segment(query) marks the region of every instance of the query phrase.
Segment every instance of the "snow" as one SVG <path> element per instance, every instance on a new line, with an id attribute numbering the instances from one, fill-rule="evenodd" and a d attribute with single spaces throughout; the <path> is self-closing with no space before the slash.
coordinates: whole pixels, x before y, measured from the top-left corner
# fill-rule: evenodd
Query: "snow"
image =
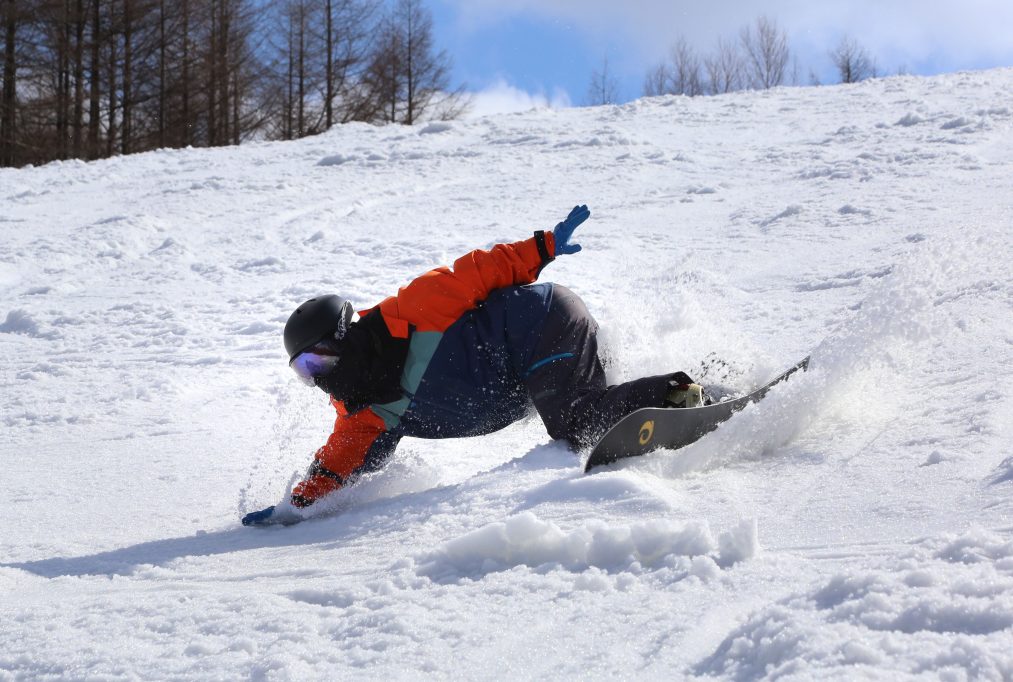
<path id="1" fill-rule="evenodd" d="M 931 672 L 941 678 L 1009 679 L 1013 674 L 1009 637 L 1013 616 L 1013 543 L 975 527 L 962 537 L 920 542 L 903 555 L 893 556 L 878 569 L 835 574 L 818 587 L 786 598 L 753 613 L 746 622 L 729 634 L 718 650 L 695 670 L 740 679 L 754 679 L 761 676 L 779 677 L 790 674 L 819 678 L 836 677 L 843 679 Z"/>
<path id="2" fill-rule="evenodd" d="M 209 150 L 168 150 L 92 163 L 69 162 L 0 172 L 0 528 L 0 680 L 37 679 L 560 678 L 1013 679 L 1013 276 L 1013 69 L 924 78 L 898 77 L 845 86 L 641 100 L 622 106 L 503 114 L 413 128 L 348 125 L 308 140 Z M 601 324 L 615 380 L 681 369 L 726 395 L 749 390 L 812 352 L 812 366 L 695 444 L 582 474 L 581 455 L 549 440 L 536 416 L 482 439 L 404 441 L 389 466 L 308 510 L 305 522 L 285 528 L 243 529 L 240 515 L 281 501 L 328 433 L 334 417 L 322 394 L 303 387 L 287 369 L 279 334 L 295 304 L 333 290 L 368 308 L 417 275 L 469 251 L 550 228 L 577 203 L 589 203 L 593 217 L 576 233 L 584 251 L 555 261 L 542 275 L 580 293 Z"/>
<path id="3" fill-rule="evenodd" d="M 495 522 L 443 543 L 436 551 L 416 557 L 416 573 L 441 581 L 473 576 L 523 566 L 550 570 L 556 567 L 582 573 L 593 567 L 611 572 L 633 571 L 640 573 L 644 566 L 655 568 L 666 565 L 685 570 L 686 566 L 696 568 L 698 564 L 679 560 L 683 558 L 700 561 L 708 576 L 716 575 L 717 565 L 728 566 L 754 556 L 757 547 L 755 522 L 745 521 L 732 531 L 721 534 L 718 545 L 705 524 L 695 522 L 682 527 L 669 521 L 657 520 L 613 527 L 599 521 L 567 533 L 551 522 L 543 521 L 529 511 L 508 518 L 505 522 Z"/>

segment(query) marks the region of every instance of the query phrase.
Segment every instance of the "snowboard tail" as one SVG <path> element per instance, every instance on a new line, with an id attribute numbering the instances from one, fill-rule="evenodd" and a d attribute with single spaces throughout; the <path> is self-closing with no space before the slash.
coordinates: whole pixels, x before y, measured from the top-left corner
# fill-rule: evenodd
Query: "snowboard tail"
<path id="1" fill-rule="evenodd" d="M 660 448 L 678 449 L 698 440 L 748 405 L 762 399 L 771 388 L 800 370 L 806 369 L 810 360 L 808 356 L 766 384 L 747 395 L 736 399 L 710 405 L 692 408 L 642 408 L 627 415 L 606 432 L 594 447 L 585 466 L 585 473 L 596 467 L 612 463 L 624 458 L 639 456 Z"/>

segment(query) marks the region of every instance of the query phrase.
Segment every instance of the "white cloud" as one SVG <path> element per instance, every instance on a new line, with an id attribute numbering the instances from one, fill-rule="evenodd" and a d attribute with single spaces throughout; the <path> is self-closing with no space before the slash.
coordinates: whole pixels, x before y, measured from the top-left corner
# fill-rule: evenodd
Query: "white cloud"
<path id="1" fill-rule="evenodd" d="M 550 96 L 543 93 L 530 93 L 515 87 L 501 79 L 490 86 L 478 92 L 472 94 L 472 104 L 467 114 L 468 119 L 487 115 L 525 111 L 535 108 L 563 108 L 571 106 L 570 98 L 565 91 L 557 90 Z"/>
<path id="2" fill-rule="evenodd" d="M 770 0 L 761 3 L 743 0 L 714 0 L 708 3 L 675 2 L 671 0 L 532 0 L 444 0 L 458 9 L 461 31 L 492 24 L 513 16 L 533 16 L 564 23 L 561 29 L 577 29 L 591 41 L 622 47 L 626 62 L 652 62 L 662 58 L 676 38 L 683 36 L 700 51 L 710 50 L 719 36 L 736 37 L 740 28 L 762 14 L 773 17 L 789 35 L 792 44 L 809 60 L 824 59 L 827 50 L 846 32 L 883 60 L 885 68 L 896 66 L 892 61 L 929 61 L 957 66 L 983 61 L 1013 64 L 1013 40 L 1009 37 L 1013 20 L 1013 2 L 1007 0 L 852 0 L 848 2 L 813 2 L 809 0 Z"/>

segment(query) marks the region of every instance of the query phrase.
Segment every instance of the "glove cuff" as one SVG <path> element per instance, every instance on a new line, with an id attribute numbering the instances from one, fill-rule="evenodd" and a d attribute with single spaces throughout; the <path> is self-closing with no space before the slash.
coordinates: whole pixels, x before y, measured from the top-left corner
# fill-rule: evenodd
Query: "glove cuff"
<path id="1" fill-rule="evenodd" d="M 325 468 L 319 461 L 315 459 L 307 472 L 305 479 L 293 488 L 290 500 L 293 506 L 299 508 L 304 508 L 312 504 L 321 497 L 341 488 L 345 481 L 340 475 Z"/>
<path id="2" fill-rule="evenodd" d="M 542 268 L 554 259 L 554 248 L 555 250 L 554 236 L 542 230 L 538 230 L 534 234 L 537 249 L 542 261 Z"/>

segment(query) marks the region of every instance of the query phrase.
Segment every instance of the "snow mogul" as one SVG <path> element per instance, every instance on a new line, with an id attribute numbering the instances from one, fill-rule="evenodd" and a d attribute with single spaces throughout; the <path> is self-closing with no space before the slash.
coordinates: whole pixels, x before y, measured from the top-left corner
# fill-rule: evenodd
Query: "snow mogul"
<path id="1" fill-rule="evenodd" d="M 577 206 L 550 232 L 538 231 L 528 240 L 473 251 L 454 262 L 453 268 L 441 267 L 425 273 L 376 306 L 356 314 L 348 300 L 336 295 L 319 296 L 300 305 L 287 321 L 283 335 L 290 366 L 302 381 L 327 393 L 337 413 L 333 432 L 316 454 L 303 480 L 291 490 L 290 506 L 304 509 L 352 482 L 361 474 L 382 468 L 402 437 L 453 438 L 489 434 L 523 418 L 533 403 L 551 438 L 566 440 L 574 449 L 590 445 L 621 418 L 640 407 L 695 407 L 703 402 L 702 388 L 683 372 L 646 377 L 609 387 L 598 351 L 597 325 L 579 296 L 555 283 L 534 284 L 542 269 L 557 257 L 577 253 L 582 247 L 569 241 L 575 229 L 591 215 L 587 206 Z M 290 524 L 303 517 L 284 504 L 245 515 L 243 525 Z"/>

